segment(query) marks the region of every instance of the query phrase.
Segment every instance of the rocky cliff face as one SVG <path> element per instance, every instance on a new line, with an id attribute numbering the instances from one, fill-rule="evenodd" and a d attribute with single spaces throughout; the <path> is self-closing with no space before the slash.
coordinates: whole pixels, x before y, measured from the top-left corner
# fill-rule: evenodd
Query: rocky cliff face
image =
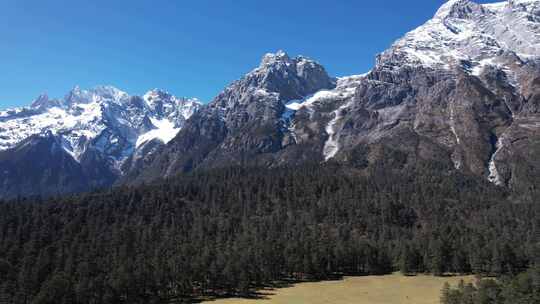
<path id="1" fill-rule="evenodd" d="M 538 98 L 540 43 L 540 1 L 511 1 L 492 4 L 479 4 L 465 0 L 451 0 L 441 7 L 432 20 L 412 31 L 378 56 L 375 67 L 367 74 L 336 79 L 329 78 L 319 64 L 301 57 L 292 59 L 282 52 L 265 56 L 260 67 L 230 86 L 197 115 L 193 116 L 174 140 L 147 163 L 147 168 L 136 180 L 166 176 L 203 167 L 225 166 L 235 164 L 273 166 L 303 162 L 317 162 L 334 161 L 360 163 L 365 167 L 384 159 L 402 169 L 423 161 L 435 161 L 448 169 L 478 176 L 500 186 L 509 186 L 526 195 L 536 190 L 540 173 L 538 157 L 540 134 Z"/>
<path id="2" fill-rule="evenodd" d="M 345 135 L 340 138 L 343 152 L 359 144 L 367 145 L 399 138 L 399 144 L 394 144 L 395 148 L 405 150 L 415 146 L 413 142 L 406 144 L 401 142 L 406 136 L 396 135 L 403 131 L 416 143 L 416 152 L 407 154 L 416 157 L 448 158 L 453 164 L 455 169 L 486 178 L 495 184 L 509 186 L 522 193 L 531 191 L 536 188 L 540 171 L 537 155 L 540 132 L 538 121 L 536 86 L 540 72 L 538 68 L 540 49 L 540 1 L 514 1 L 484 5 L 464 0 L 447 2 L 436 14 L 434 18 L 419 28 L 409 33 L 378 57 L 376 66 L 359 87 L 349 115 L 344 117 Z"/>

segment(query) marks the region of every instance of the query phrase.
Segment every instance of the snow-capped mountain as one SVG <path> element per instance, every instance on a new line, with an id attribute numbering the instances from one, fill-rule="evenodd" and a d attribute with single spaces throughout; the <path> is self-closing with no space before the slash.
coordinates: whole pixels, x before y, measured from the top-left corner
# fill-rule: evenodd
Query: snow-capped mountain
<path id="1" fill-rule="evenodd" d="M 478 4 L 469 0 L 450 0 L 439 9 L 433 18 L 423 25 L 407 34 L 396 42 L 391 48 L 380 55 L 378 61 L 378 65 L 400 65 L 407 64 L 415 66 L 420 65 L 436 68 L 450 68 L 454 65 L 465 65 L 477 75 L 487 65 L 499 65 L 510 64 L 517 60 L 526 60 L 532 58 L 537 58 L 540 53 L 540 2 L 536 0 L 513 0 L 489 4 Z"/>
<path id="2" fill-rule="evenodd" d="M 102 186 L 120 176 L 120 183 L 136 183 L 198 169 L 238 165 L 267 167 L 312 163 L 341 162 L 363 171 L 383 166 L 398 170 L 412 170 L 424 166 L 441 169 L 441 174 L 465 174 L 501 186 L 509 187 L 521 195 L 531 198 L 540 193 L 540 144 L 540 0 L 514 0 L 489 4 L 479 4 L 469 0 L 450 0 L 437 11 L 432 19 L 406 35 L 377 57 L 375 66 L 366 74 L 337 78 L 329 76 L 321 64 L 304 56 L 290 57 L 283 51 L 264 55 L 259 66 L 228 86 L 207 105 L 201 106 L 196 100 L 180 99 L 158 90 L 150 91 L 142 97 L 131 96 L 108 86 L 86 91 L 76 88 L 63 99 L 50 99 L 45 95 L 38 97 L 31 107 L 0 112 L 0 150 L 0 185 L 6 189 L 20 181 L 25 171 L 5 161 L 21 150 L 18 161 L 25 164 L 35 158 L 34 154 L 61 150 L 71 157 L 48 157 L 62 168 L 78 167 L 85 179 L 78 184 Z M 110 172 L 113 167 L 114 174 L 104 182 L 95 183 L 96 177 Z M 10 189 L 11 193 L 24 193 L 28 187 Z M 50 130 L 45 137 L 31 136 Z M 63 185 L 64 175 L 54 181 Z"/>
<path id="3" fill-rule="evenodd" d="M 375 67 L 366 74 L 335 79 L 328 76 L 321 64 L 301 56 L 292 59 L 282 51 L 264 56 L 260 65 L 241 79 L 232 84 L 202 111 L 193 117 L 168 147 L 147 161 L 146 167 L 136 179 L 145 180 L 200 168 L 222 166 L 234 164 L 272 166 L 310 162 L 322 163 L 330 161 L 346 162 L 364 167 L 392 164 L 398 170 L 408 170 L 420 163 L 437 163 L 441 168 L 477 176 L 498 185 L 508 186 L 529 196 L 540 178 L 540 161 L 535 155 L 540 152 L 537 144 L 540 136 L 540 0 L 517 0 L 488 4 L 480 4 L 467 0 L 450 0 L 437 11 L 432 19 L 395 42 L 390 48 L 378 56 Z"/>
<path id="4" fill-rule="evenodd" d="M 6 150 L 14 147 L 23 140 L 31 136 L 49 131 L 63 139 L 63 148 L 78 161 L 83 153 L 91 146 L 111 157 L 117 162 L 121 162 L 132 153 L 134 149 L 151 140 L 158 139 L 165 143 L 171 140 L 178 132 L 186 121 L 202 104 L 196 99 L 178 98 L 164 91 L 155 89 L 147 93 L 142 97 L 132 96 L 111 86 L 102 86 L 89 90 L 82 90 L 77 86 L 62 99 L 51 99 L 46 95 L 39 96 L 30 107 L 16 109 L 0 112 L 0 150 Z"/>
<path id="5" fill-rule="evenodd" d="M 153 146 L 166 144 L 175 136 L 191 115 L 203 105 L 196 99 L 176 97 L 164 91 L 155 89 L 142 96 L 132 96 L 111 86 L 101 86 L 86 91 L 76 87 L 63 98 L 51 100 L 46 94 L 39 96 L 29 107 L 0 111 L 0 151 L 5 155 L 19 149 L 21 145 L 42 140 L 61 147 L 61 152 L 67 154 L 82 167 L 96 167 L 98 162 L 101 167 L 108 168 L 111 175 L 118 176 L 123 174 L 122 167 L 135 154 L 141 156 L 142 151 L 148 151 L 143 147 L 151 142 Z M 4 170 L 4 175 L 9 176 L 9 170 Z M 56 139 L 50 141 L 51 136 Z M 31 155 L 31 159 L 37 159 Z"/>
<path id="6" fill-rule="evenodd" d="M 295 132 L 289 126 L 295 123 L 284 119 L 289 110 L 284 106 L 295 100 L 303 100 L 321 90 L 330 90 L 336 87 L 336 80 L 330 77 L 319 63 L 303 56 L 291 58 L 283 51 L 264 55 L 259 66 L 252 70 L 239 80 L 234 82 L 226 88 L 211 102 L 192 117 L 174 140 L 165 148 L 147 161 L 144 169 L 131 176 L 131 180 L 139 181 L 164 176 L 172 176 L 178 173 L 206 167 L 244 165 L 267 165 L 273 162 L 276 154 L 288 145 L 294 145 Z"/>
<path id="7" fill-rule="evenodd" d="M 474 77 L 495 97 L 501 98 L 502 106 L 498 113 L 507 112 L 499 118 L 504 121 L 496 127 L 492 126 L 489 137 L 492 144 L 486 175 L 490 181 L 498 185 L 505 185 L 511 183 L 514 174 L 507 164 L 501 163 L 503 158 L 516 153 L 511 151 L 513 143 L 520 141 L 517 137 L 529 137 L 531 132 L 536 137 L 540 131 L 540 118 L 536 115 L 538 107 L 535 95 L 537 88 L 538 66 L 540 59 L 540 0 L 514 0 L 485 4 L 479 4 L 469 0 L 450 0 L 439 9 L 433 18 L 418 28 L 408 33 L 377 58 L 377 69 L 400 69 L 404 66 L 419 67 L 441 71 L 462 72 Z M 463 144 L 461 139 L 469 130 L 459 131 L 464 127 L 458 112 L 457 101 L 448 108 L 451 133 L 455 136 L 455 142 L 459 145 Z M 454 158 L 456 168 L 461 168 L 463 162 L 457 151 Z"/>

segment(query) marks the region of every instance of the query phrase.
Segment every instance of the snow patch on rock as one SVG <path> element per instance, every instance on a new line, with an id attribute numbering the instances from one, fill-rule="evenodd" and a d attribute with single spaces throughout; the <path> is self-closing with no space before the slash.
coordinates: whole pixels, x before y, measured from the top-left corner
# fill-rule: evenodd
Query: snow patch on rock
<path id="1" fill-rule="evenodd" d="M 489 163 L 488 169 L 489 171 L 488 180 L 492 183 L 499 186 L 503 185 L 503 181 L 501 177 L 497 168 L 496 159 L 497 154 L 503 149 L 503 137 L 502 137 L 500 138 L 499 138 L 496 144 L 496 150 L 491 157 Z"/>
<path id="2" fill-rule="evenodd" d="M 325 161 L 329 161 L 330 159 L 334 158 L 339 151 L 339 138 L 338 121 L 342 118 L 342 114 L 344 110 L 351 106 L 352 102 L 349 102 L 339 107 L 335 112 L 334 110 L 334 117 L 328 124 L 325 129 L 326 133 L 328 134 L 328 138 L 324 145 L 323 152 L 324 157 Z"/>
<path id="3" fill-rule="evenodd" d="M 303 100 L 295 100 L 291 101 L 285 105 L 288 110 L 297 111 L 303 108 L 307 108 L 309 109 L 318 104 L 323 102 L 330 101 L 341 100 L 345 99 L 350 98 L 354 95 L 356 89 L 360 83 L 367 75 L 367 73 L 360 75 L 356 75 L 345 77 L 338 78 L 337 85 L 335 89 L 331 90 L 322 90 L 308 97 Z"/>
<path id="4" fill-rule="evenodd" d="M 180 128 L 176 128 L 174 123 L 170 120 L 164 119 L 159 120 L 151 117 L 151 123 L 157 128 L 150 131 L 139 136 L 136 143 L 136 148 L 138 148 L 145 143 L 152 140 L 157 139 L 161 141 L 166 144 L 172 140 L 177 134 L 180 130 Z"/>

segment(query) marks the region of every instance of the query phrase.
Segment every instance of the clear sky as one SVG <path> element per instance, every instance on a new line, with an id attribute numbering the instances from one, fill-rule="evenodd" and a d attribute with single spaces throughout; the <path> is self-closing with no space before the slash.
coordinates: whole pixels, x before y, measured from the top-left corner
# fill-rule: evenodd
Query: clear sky
<path id="1" fill-rule="evenodd" d="M 178 96 L 194 96 L 208 102 L 229 83 L 257 66 L 264 53 L 283 49 L 291 55 L 305 55 L 321 62 L 333 76 L 339 76 L 363 73 L 373 66 L 375 55 L 390 46 L 393 41 L 433 16 L 445 0 L 274 0 L 268 1 L 248 0 L 0 0 L 0 108 L 27 105 L 38 95 L 45 92 L 52 97 L 61 97 L 77 84 L 86 89 L 101 84 L 115 86 L 132 94 L 141 94 L 152 88 L 163 88 Z"/>

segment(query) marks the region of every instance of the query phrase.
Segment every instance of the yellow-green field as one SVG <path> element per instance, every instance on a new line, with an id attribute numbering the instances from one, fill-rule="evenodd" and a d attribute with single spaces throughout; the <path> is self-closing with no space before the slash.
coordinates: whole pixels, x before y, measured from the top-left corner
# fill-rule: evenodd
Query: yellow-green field
<path id="1" fill-rule="evenodd" d="M 260 300 L 234 299 L 222 299 L 209 302 L 216 304 L 321 304 L 325 303 L 340 304 L 438 304 L 442 288 L 445 282 L 455 285 L 462 279 L 468 283 L 474 280 L 473 276 L 459 277 L 446 277 L 442 278 L 429 276 L 420 276 L 406 277 L 398 274 L 383 276 L 353 277 L 348 277 L 340 281 L 330 281 L 311 283 L 301 283 L 288 288 L 260 291 L 264 298 Z"/>

